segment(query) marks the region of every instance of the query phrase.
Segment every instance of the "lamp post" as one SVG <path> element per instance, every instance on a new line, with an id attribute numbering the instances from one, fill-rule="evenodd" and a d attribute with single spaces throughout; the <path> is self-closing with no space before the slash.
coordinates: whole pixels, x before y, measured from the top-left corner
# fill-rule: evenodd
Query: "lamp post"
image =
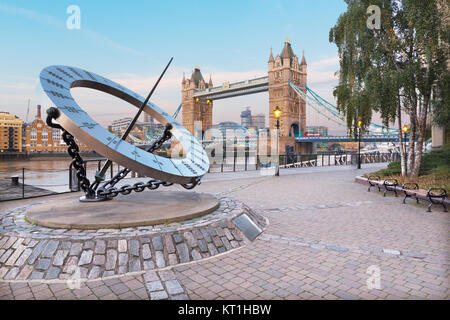
<path id="1" fill-rule="evenodd" d="M 405 173 L 407 176 L 407 163 L 406 150 L 407 152 L 406 142 L 408 129 L 409 129 L 407 125 L 404 125 L 402 129 L 403 135 L 404 152 L 405 164 Z"/>
<path id="2" fill-rule="evenodd" d="M 357 169 L 361 169 L 361 156 L 360 152 L 361 136 L 361 131 L 362 121 L 360 120 L 359 119 L 357 123 L 358 127 L 358 158 Z"/>
<path id="3" fill-rule="evenodd" d="M 279 119 L 281 115 L 281 110 L 277 105 L 274 111 L 274 112 L 274 113 L 276 120 L 277 137 L 276 152 L 277 156 L 276 169 L 275 176 L 279 176 L 279 136 L 279 127 L 280 129 Z"/>

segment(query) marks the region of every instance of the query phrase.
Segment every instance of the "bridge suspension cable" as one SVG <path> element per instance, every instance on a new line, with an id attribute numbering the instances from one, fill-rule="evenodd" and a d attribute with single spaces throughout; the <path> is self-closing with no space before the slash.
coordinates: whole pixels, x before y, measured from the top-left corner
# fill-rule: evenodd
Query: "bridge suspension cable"
<path id="1" fill-rule="evenodd" d="M 341 126 L 346 127 L 345 119 L 343 115 L 338 111 L 337 107 L 319 95 L 307 86 L 306 87 L 306 92 L 305 92 L 296 86 L 289 80 L 289 84 L 291 87 L 299 96 L 303 100 L 318 113 L 326 118 L 331 121 Z M 398 133 L 398 129 L 391 128 L 382 126 L 371 122 L 369 126 L 372 130 L 368 129 L 369 133 L 380 133 L 379 129 L 390 131 L 394 133 Z"/>

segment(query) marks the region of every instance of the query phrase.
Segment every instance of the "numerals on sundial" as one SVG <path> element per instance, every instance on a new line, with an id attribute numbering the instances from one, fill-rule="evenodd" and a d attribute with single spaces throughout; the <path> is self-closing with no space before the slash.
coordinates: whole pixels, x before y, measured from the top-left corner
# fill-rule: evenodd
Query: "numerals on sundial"
<path id="1" fill-rule="evenodd" d="M 93 80 L 96 81 L 96 80 L 93 76 L 92 74 L 87 71 L 84 72 Z"/>
<path id="2" fill-rule="evenodd" d="M 85 127 L 91 130 L 96 126 L 98 125 L 97 123 L 93 123 L 83 122 L 81 127 Z"/>
<path id="3" fill-rule="evenodd" d="M 79 78 L 83 78 L 83 76 L 74 69 L 70 67 L 68 69 L 73 73 L 79 77 Z"/>
<path id="4" fill-rule="evenodd" d="M 48 71 L 48 74 L 53 77 L 61 81 L 67 82 L 67 83 L 69 82 L 62 77 L 56 74 L 51 71 Z"/>
<path id="5" fill-rule="evenodd" d="M 50 90 L 46 90 L 44 91 L 56 97 L 63 99 L 73 100 L 73 98 L 68 96 L 66 96 L 62 94 L 55 91 Z"/>
<path id="6" fill-rule="evenodd" d="M 68 89 L 66 88 L 62 85 L 61 84 L 56 82 L 52 80 L 47 78 L 42 78 L 42 77 L 40 78 L 44 80 L 48 83 L 52 85 L 61 89 Z"/>
<path id="7" fill-rule="evenodd" d="M 74 113 L 85 113 L 85 111 L 84 111 L 79 108 L 71 106 L 62 106 L 64 107 L 60 107 L 58 108 L 67 112 Z"/>
<path id="8" fill-rule="evenodd" d="M 63 74 L 72 79 L 74 78 L 73 76 L 64 70 L 58 67 L 56 69 Z"/>

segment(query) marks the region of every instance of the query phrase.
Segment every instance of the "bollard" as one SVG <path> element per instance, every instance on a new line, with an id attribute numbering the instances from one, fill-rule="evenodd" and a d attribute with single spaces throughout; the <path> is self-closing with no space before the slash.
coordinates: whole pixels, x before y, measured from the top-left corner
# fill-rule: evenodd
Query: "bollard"
<path id="1" fill-rule="evenodd" d="M 11 176 L 11 184 L 15 186 L 19 185 L 19 176 Z"/>

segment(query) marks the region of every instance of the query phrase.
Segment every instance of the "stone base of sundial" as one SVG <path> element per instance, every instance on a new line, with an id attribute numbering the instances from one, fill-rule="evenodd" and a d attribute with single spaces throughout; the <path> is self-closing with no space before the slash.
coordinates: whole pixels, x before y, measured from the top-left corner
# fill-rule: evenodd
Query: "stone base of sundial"
<path id="1" fill-rule="evenodd" d="M 161 191 L 148 192 L 135 193 L 125 196 L 120 195 L 110 201 L 83 203 L 79 202 L 78 198 L 58 200 L 32 207 L 25 216 L 28 221 L 45 227 L 67 229 L 106 229 L 148 226 L 182 221 L 196 218 L 212 212 L 220 206 L 217 198 L 211 195 L 193 192 Z"/>

